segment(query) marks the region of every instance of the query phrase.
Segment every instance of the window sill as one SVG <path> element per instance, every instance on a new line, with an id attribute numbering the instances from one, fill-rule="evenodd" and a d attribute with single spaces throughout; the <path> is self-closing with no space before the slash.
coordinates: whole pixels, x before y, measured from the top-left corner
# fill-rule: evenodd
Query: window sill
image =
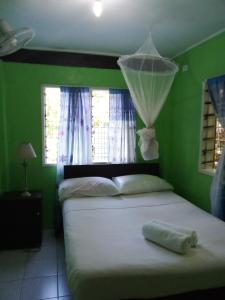
<path id="1" fill-rule="evenodd" d="M 103 165 L 112 164 L 109 162 L 92 162 L 94 163 L 90 163 L 90 165 Z M 42 166 L 45 167 L 57 167 L 57 164 L 51 164 L 43 163 Z"/>
<path id="2" fill-rule="evenodd" d="M 56 167 L 58 165 L 56 164 L 48 164 L 44 163 L 43 162 L 42 167 Z"/>
<path id="3" fill-rule="evenodd" d="M 215 172 L 215 170 L 213 169 L 199 169 L 199 172 L 205 175 L 212 176 L 214 176 Z"/>

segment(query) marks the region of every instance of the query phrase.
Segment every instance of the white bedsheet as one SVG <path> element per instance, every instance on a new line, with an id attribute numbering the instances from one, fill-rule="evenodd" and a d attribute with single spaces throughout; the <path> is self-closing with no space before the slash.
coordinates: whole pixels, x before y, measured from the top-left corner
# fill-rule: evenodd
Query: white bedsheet
<path id="1" fill-rule="evenodd" d="M 124 196 L 120 197 L 67 199 L 63 205 L 64 233 L 65 239 L 67 272 L 70 289 L 76 300 L 113 300 L 139 298 L 151 298 L 201 289 L 225 286 L 225 224 L 172 192 L 155 193 Z M 198 248 L 192 248 L 188 255 L 179 255 L 145 240 L 142 234 L 142 226 L 152 219 L 156 219 L 193 228 L 197 231 L 199 242 Z"/>

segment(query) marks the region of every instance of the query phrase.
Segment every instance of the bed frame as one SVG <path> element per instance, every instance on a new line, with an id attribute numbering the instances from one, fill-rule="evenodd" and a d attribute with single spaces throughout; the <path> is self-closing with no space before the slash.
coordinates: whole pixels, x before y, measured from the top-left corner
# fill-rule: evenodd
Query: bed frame
<path id="1" fill-rule="evenodd" d="M 131 164 L 107 164 L 85 165 L 68 165 L 64 166 L 64 179 L 74 178 L 78 177 L 99 176 L 103 177 L 110 178 L 117 176 L 136 174 L 143 174 L 160 175 L 159 164 L 157 163 L 133 163 Z M 201 290 L 175 295 L 151 299 L 148 300 L 212 300 L 225 300 L 225 287 L 219 288 L 205 290 Z M 142 300 L 140 299 L 128 299 L 131 300 Z M 225 278 L 224 283 L 225 285 Z"/>

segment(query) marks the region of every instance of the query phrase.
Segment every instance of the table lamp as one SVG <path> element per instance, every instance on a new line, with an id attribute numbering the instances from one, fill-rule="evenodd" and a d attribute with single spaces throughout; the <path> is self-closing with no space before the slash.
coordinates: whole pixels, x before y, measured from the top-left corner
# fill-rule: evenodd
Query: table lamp
<path id="1" fill-rule="evenodd" d="M 31 195 L 31 194 L 28 190 L 27 170 L 28 166 L 28 161 L 31 159 L 36 158 L 36 154 L 33 148 L 31 143 L 24 143 L 20 144 L 18 151 L 19 156 L 23 161 L 22 165 L 24 169 L 24 190 L 22 194 L 23 197 L 30 197 Z"/>

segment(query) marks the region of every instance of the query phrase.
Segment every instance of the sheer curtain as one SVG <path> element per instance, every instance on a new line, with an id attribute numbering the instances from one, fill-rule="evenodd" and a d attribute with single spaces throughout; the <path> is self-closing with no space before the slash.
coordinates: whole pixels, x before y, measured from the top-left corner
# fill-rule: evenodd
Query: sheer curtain
<path id="1" fill-rule="evenodd" d="M 211 187 L 211 207 L 213 215 L 225 221 L 225 148 L 224 148 L 218 164 L 214 178 Z M 225 128 L 225 76 L 219 76 L 221 77 L 212 78 L 207 81 L 209 93 L 215 110 L 215 113 L 222 127 Z"/>
<path id="2" fill-rule="evenodd" d="M 161 56 L 157 50 L 152 39 L 151 35 L 150 33 L 143 45 L 134 53 L 129 55 L 125 55 L 119 58 L 118 63 L 130 91 L 134 105 L 139 115 L 146 127 L 137 131 L 137 134 L 140 136 L 138 144 L 140 148 L 142 156 L 144 160 L 151 160 L 159 158 L 158 143 L 156 136 L 154 126 L 156 120 L 165 102 L 173 82 L 175 75 L 178 70 L 178 68 L 176 64 L 168 59 Z"/>
<path id="3" fill-rule="evenodd" d="M 60 113 L 59 136 L 58 148 L 57 167 L 57 178 L 59 182 L 63 176 L 63 169 L 64 165 L 77 164 L 87 164 L 91 163 L 91 94 L 89 88 L 67 87 L 61 87 L 61 102 Z"/>
<path id="4" fill-rule="evenodd" d="M 130 94 L 128 90 L 116 89 L 109 89 L 109 148 L 108 152 L 109 158 L 109 162 L 114 163 L 126 163 L 135 161 L 135 142 L 136 144 L 135 135 L 136 124 L 135 120 L 136 118 L 135 111 Z"/>

